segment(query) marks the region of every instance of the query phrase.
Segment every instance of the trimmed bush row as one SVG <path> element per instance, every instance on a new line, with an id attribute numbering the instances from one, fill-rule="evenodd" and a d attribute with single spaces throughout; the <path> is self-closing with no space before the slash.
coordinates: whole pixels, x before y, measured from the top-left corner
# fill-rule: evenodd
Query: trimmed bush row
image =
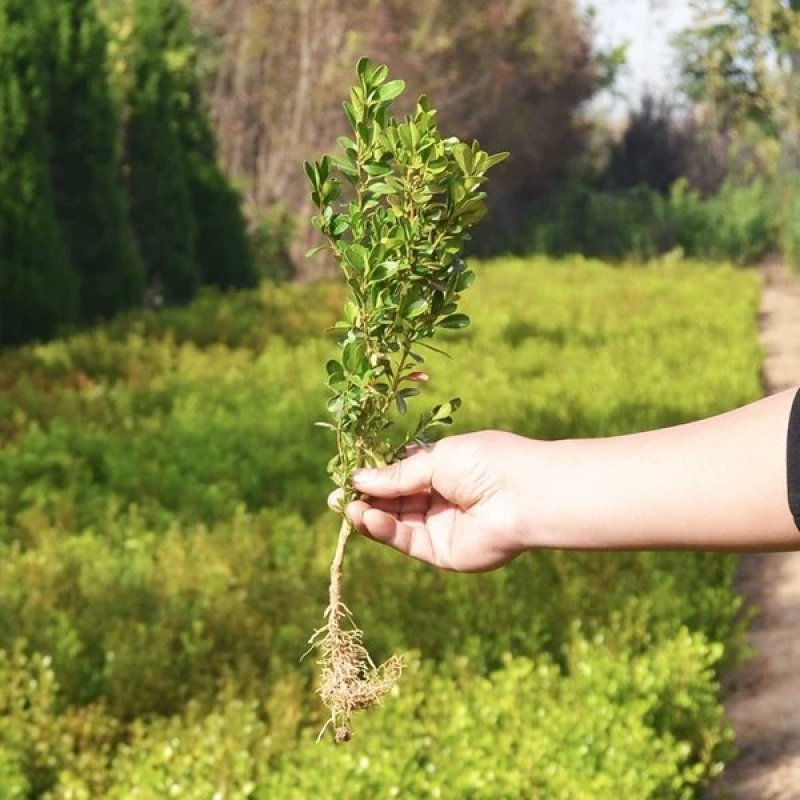
<path id="1" fill-rule="evenodd" d="M 322 608 L 336 521 L 324 508 L 331 441 L 311 423 L 325 413 L 324 364 L 333 344 L 322 333 L 342 304 L 338 286 L 270 287 L 234 294 L 207 293 L 187 309 L 121 318 L 104 327 L 44 345 L 6 352 L 0 360 L 0 796 L 12 798 L 303 798 L 310 797 L 595 798 L 623 792 L 630 798 L 692 798 L 731 754 L 731 737 L 718 700 L 718 676 L 743 653 L 740 601 L 732 589 L 735 560 L 715 555 L 535 553 L 493 574 L 469 576 L 438 573 L 364 541 L 355 541 L 348 567 L 348 596 L 377 658 L 393 649 L 410 653 L 411 668 L 385 707 L 365 718 L 348 747 L 313 744 L 323 716 L 313 689 L 313 664 L 300 659 Z M 456 358 L 432 355 L 428 367 L 438 395 L 463 394 L 459 430 L 499 427 L 542 438 L 604 435 L 687 421 L 758 397 L 760 354 L 754 330 L 759 287 L 754 275 L 727 266 L 662 262 L 642 268 L 610 268 L 594 261 L 499 260 L 478 266 L 480 286 L 466 304 L 475 326 L 443 344 Z"/>

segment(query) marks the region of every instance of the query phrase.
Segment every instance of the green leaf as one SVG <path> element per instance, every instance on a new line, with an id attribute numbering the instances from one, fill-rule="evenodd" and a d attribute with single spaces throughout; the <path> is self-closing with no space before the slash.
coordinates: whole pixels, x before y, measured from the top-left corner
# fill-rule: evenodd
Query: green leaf
<path id="1" fill-rule="evenodd" d="M 472 170 L 473 158 L 471 148 L 467 145 L 463 143 L 460 143 L 453 148 L 453 155 L 460 169 L 465 175 L 469 175 Z"/>
<path id="2" fill-rule="evenodd" d="M 335 216 L 332 221 L 330 227 L 330 234 L 335 237 L 339 237 L 350 228 L 350 223 L 348 217 L 340 214 Z"/>
<path id="3" fill-rule="evenodd" d="M 370 176 L 381 176 L 386 175 L 392 172 L 391 167 L 385 164 L 377 163 L 369 163 L 362 166 L 363 170 Z"/>
<path id="4" fill-rule="evenodd" d="M 405 90 L 405 82 L 402 80 L 395 80 L 385 83 L 378 91 L 378 97 L 379 101 L 385 103 L 390 102 L 399 96 Z"/>
<path id="5" fill-rule="evenodd" d="M 342 359 L 344 367 L 351 373 L 357 373 L 362 371 L 362 363 L 365 359 L 365 350 L 363 341 L 357 340 L 350 340 L 344 345 Z"/>
<path id="6" fill-rule="evenodd" d="M 476 279 L 476 273 L 470 270 L 466 270 L 460 275 L 456 284 L 456 291 L 461 292 L 471 287 L 474 283 Z"/>
<path id="7" fill-rule="evenodd" d="M 316 168 L 320 183 L 324 183 L 329 178 L 331 161 L 330 157 L 326 155 L 316 164 Z"/>
<path id="8" fill-rule="evenodd" d="M 363 89 L 357 86 L 351 88 L 350 100 L 355 120 L 360 123 L 364 120 L 365 105 Z"/>
<path id="9" fill-rule="evenodd" d="M 453 421 L 451 416 L 461 405 L 461 399 L 457 397 L 450 401 L 435 407 L 431 414 L 431 421 L 435 423 L 437 422 L 447 424 L 449 424 Z"/>
<path id="10" fill-rule="evenodd" d="M 343 255 L 346 261 L 352 268 L 358 272 L 365 272 L 368 264 L 368 252 L 363 245 L 356 243 L 346 247 L 342 246 Z"/>
<path id="11" fill-rule="evenodd" d="M 360 79 L 366 83 L 368 82 L 370 76 L 374 73 L 375 69 L 372 61 L 368 57 L 363 57 L 358 60 L 356 68 L 357 74 Z"/>
<path id="12" fill-rule="evenodd" d="M 388 260 L 376 266 L 372 271 L 370 277 L 375 280 L 385 280 L 395 275 L 400 270 L 400 262 L 392 260 Z"/>
<path id="13" fill-rule="evenodd" d="M 341 136 L 336 140 L 340 146 L 346 153 L 349 151 L 357 152 L 357 145 L 352 140 L 345 136 Z"/>
<path id="14" fill-rule="evenodd" d="M 357 126 L 357 135 L 364 145 L 371 147 L 374 136 L 374 129 L 372 125 L 368 125 L 363 122 L 359 122 Z"/>
<path id="15" fill-rule="evenodd" d="M 418 317 L 426 311 L 428 307 L 428 301 L 422 298 L 420 298 L 412 302 L 405 308 L 403 316 L 407 319 L 412 319 Z"/>
<path id="16" fill-rule="evenodd" d="M 339 415 L 343 409 L 344 403 L 344 399 L 341 395 L 337 395 L 330 398 L 327 403 L 327 409 L 331 414 L 335 415 Z"/>
<path id="17" fill-rule="evenodd" d="M 396 394 L 395 400 L 398 410 L 401 414 L 405 414 L 407 411 L 407 405 L 406 400 L 419 394 L 419 389 L 409 388 L 402 389 Z"/>
<path id="18" fill-rule="evenodd" d="M 486 168 L 487 170 L 492 167 L 503 162 L 510 157 L 510 152 L 502 152 L 489 156 L 486 162 Z"/>
<path id="19" fill-rule="evenodd" d="M 318 175 L 314 162 L 304 161 L 303 166 L 307 177 L 312 186 L 315 190 L 318 189 L 319 182 Z"/>
<path id="20" fill-rule="evenodd" d="M 463 329 L 470 325 L 470 319 L 466 314 L 462 314 L 452 314 L 444 318 L 439 324 L 441 327 L 451 329 Z"/>
<path id="21" fill-rule="evenodd" d="M 344 310 L 347 319 L 351 326 L 356 322 L 359 308 L 357 302 L 352 297 L 348 297 L 345 303 Z"/>
<path id="22" fill-rule="evenodd" d="M 412 193 L 412 199 L 415 204 L 420 205 L 425 205 L 431 200 L 432 196 L 431 192 L 427 189 L 420 189 Z"/>
<path id="23" fill-rule="evenodd" d="M 351 103 L 346 100 L 343 104 L 344 111 L 353 130 L 356 130 L 358 125 L 358 121 L 356 117 L 355 112 Z"/>
<path id="24" fill-rule="evenodd" d="M 319 245 L 321 246 L 314 247 L 305 252 L 305 258 L 310 258 L 322 251 L 327 249 L 329 245 Z"/>
<path id="25" fill-rule="evenodd" d="M 326 364 L 326 370 L 329 376 L 339 375 L 343 375 L 343 367 L 341 363 L 334 359 L 330 359 Z"/>
<path id="26" fill-rule="evenodd" d="M 333 159 L 334 166 L 344 175 L 349 178 L 357 178 L 358 174 L 357 170 L 350 162 L 339 159 Z"/>
<path id="27" fill-rule="evenodd" d="M 399 193 L 399 189 L 385 182 L 377 182 L 373 184 L 370 184 L 368 188 L 370 192 L 376 195 L 389 195 Z"/>
<path id="28" fill-rule="evenodd" d="M 375 67 L 373 72 L 369 79 L 370 84 L 373 86 L 377 86 L 383 83 L 386 79 L 388 75 L 388 66 L 384 65 L 380 65 Z"/>

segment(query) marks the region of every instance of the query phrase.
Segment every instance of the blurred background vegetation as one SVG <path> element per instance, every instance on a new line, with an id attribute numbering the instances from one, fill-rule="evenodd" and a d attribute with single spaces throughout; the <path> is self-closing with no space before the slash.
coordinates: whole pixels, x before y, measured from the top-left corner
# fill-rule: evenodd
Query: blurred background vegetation
<path id="1" fill-rule="evenodd" d="M 410 670 L 384 708 L 366 717 L 347 749 L 314 745 L 322 719 L 304 643 L 321 618 L 336 521 L 323 509 L 331 444 L 312 422 L 325 416 L 324 366 L 344 294 L 330 263 L 301 257 L 314 240 L 301 161 L 329 150 L 344 127 L 341 104 L 361 54 L 382 62 L 440 108 L 442 130 L 513 154 L 489 184 L 492 211 L 472 244 L 480 283 L 467 308 L 475 326 L 445 342 L 455 359 L 431 358 L 431 382 L 438 396 L 462 395 L 459 430 L 499 427 L 542 438 L 607 435 L 688 421 L 748 402 L 760 394 L 756 274 L 737 268 L 773 255 L 800 264 L 800 0 L 694 0 L 695 19 L 676 43 L 683 83 L 668 96 L 638 97 L 628 118 L 604 115 L 592 101 L 615 87 L 625 50 L 598 48 L 592 18 L 568 0 L 0 0 L 0 779 L 0 797 L 18 800 L 443 797 L 448 798 L 693 798 L 734 753 L 720 700 L 720 677 L 744 654 L 742 602 L 734 590 L 735 559 L 706 555 L 540 553 L 485 577 L 441 574 L 359 541 L 350 555 L 348 597 L 375 653 L 410 651 Z"/>
<path id="2" fill-rule="evenodd" d="M 644 95 L 626 120 L 592 112 L 591 98 L 612 88 L 625 56 L 624 47 L 603 51 L 594 44 L 591 16 L 560 0 L 495 0 L 481 4 L 435 0 L 297 0 L 1 0 L 0 13 L 0 343 L 17 343 L 108 317 L 121 309 L 187 302 L 200 286 L 249 287 L 262 278 L 307 280 L 330 274 L 333 265 L 301 258 L 313 240 L 311 209 L 297 164 L 330 148 L 341 129 L 341 104 L 355 59 L 364 53 L 386 63 L 409 83 L 408 101 L 424 90 L 440 110 L 443 129 L 468 140 L 476 136 L 490 151 L 510 150 L 514 156 L 493 181 L 492 212 L 474 249 L 483 255 L 507 252 L 578 253 L 614 259 L 647 258 L 670 252 L 751 263 L 773 252 L 800 261 L 800 7 L 797 0 L 694 0 L 695 21 L 677 40 L 683 83 L 667 98 Z"/>

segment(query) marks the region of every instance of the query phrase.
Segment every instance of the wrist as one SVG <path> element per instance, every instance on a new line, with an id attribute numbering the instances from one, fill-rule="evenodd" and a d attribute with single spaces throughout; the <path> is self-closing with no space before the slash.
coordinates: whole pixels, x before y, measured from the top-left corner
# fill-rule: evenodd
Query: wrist
<path id="1" fill-rule="evenodd" d="M 603 477 L 604 462 L 592 440 L 566 439 L 554 441 L 532 441 L 528 459 L 530 465 L 520 490 L 522 505 L 520 512 L 520 538 L 524 549 L 591 549 L 614 545 L 607 533 L 607 511 L 595 496 Z"/>
<path id="2" fill-rule="evenodd" d="M 529 439 L 524 442 L 524 466 L 515 470 L 516 485 L 512 491 L 517 503 L 517 537 L 520 543 L 520 550 L 562 548 L 570 546 L 570 519 L 575 507 L 575 497 L 565 496 L 571 485 L 568 461 L 575 456 L 575 441 L 546 441 Z"/>

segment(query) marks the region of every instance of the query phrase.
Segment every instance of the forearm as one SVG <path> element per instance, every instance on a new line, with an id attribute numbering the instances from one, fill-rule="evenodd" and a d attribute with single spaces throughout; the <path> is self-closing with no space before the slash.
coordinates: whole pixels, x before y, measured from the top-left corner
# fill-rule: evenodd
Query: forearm
<path id="1" fill-rule="evenodd" d="M 548 443 L 546 486 L 552 491 L 534 491 L 541 508 L 530 515 L 539 519 L 529 530 L 530 546 L 581 549 L 637 549 L 784 550 L 800 548 L 800 534 L 788 507 L 786 467 L 787 424 L 795 391 L 791 390 L 713 418 L 666 429 L 611 438 Z"/>

